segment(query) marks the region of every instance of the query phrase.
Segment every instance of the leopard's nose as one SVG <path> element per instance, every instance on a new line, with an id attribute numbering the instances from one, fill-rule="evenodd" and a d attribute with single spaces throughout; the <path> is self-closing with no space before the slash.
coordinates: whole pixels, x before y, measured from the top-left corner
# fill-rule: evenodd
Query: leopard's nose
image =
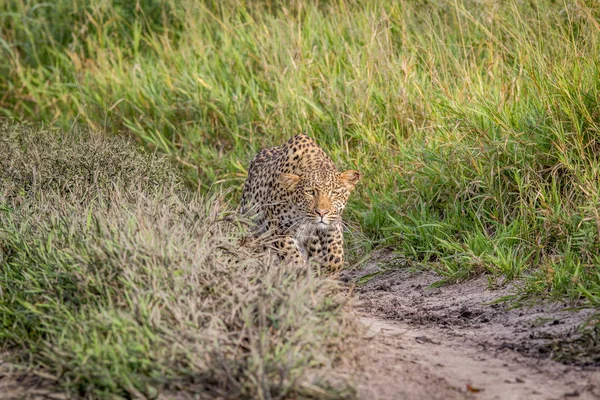
<path id="1" fill-rule="evenodd" d="M 321 209 L 315 209 L 314 212 L 322 218 L 327 214 L 329 213 L 329 210 Z"/>

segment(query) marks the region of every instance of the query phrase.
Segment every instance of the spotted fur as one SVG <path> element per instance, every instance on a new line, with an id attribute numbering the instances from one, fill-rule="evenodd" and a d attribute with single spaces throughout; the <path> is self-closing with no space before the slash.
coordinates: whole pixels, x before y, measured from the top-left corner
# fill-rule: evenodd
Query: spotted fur
<path id="1" fill-rule="evenodd" d="M 251 162 L 247 179 L 244 186 L 240 211 L 252 217 L 255 223 L 255 236 L 266 235 L 271 239 L 272 246 L 280 258 L 290 262 L 315 261 L 325 267 L 335 270 L 343 266 L 343 227 L 341 217 L 351 191 L 360 178 L 360 172 L 351 170 L 339 174 L 331 160 L 313 139 L 303 134 L 295 136 L 282 146 L 265 149 L 258 153 Z"/>

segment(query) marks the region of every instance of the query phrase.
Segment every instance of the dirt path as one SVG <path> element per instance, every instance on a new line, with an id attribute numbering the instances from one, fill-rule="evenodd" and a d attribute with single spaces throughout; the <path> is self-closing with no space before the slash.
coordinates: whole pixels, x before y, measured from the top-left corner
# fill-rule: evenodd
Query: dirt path
<path id="1" fill-rule="evenodd" d="M 355 377 L 360 398 L 365 399 L 544 399 L 600 399 L 600 363 L 591 355 L 588 361 L 596 366 L 568 365 L 551 360 L 556 342 L 577 339 L 576 327 L 592 314 L 594 310 L 565 311 L 562 304 L 547 304 L 509 309 L 507 305 L 490 303 L 513 292 L 512 286 L 490 291 L 485 277 L 461 284 L 444 286 L 435 290 L 428 287 L 440 277 L 430 272 L 417 272 L 400 269 L 383 272 L 356 288 L 360 302 L 359 306 L 364 324 L 368 327 L 369 344 L 360 357 L 361 370 Z M 351 283 L 366 275 L 382 271 L 375 261 L 361 271 L 345 272 L 341 279 Z"/>

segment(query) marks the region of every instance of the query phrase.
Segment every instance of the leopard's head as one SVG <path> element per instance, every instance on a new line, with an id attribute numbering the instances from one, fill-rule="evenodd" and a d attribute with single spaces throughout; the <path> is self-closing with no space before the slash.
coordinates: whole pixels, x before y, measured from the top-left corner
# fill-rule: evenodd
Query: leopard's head
<path id="1" fill-rule="evenodd" d="M 350 170 L 340 173 L 334 170 L 326 169 L 319 169 L 301 175 L 289 174 L 282 174 L 279 178 L 280 185 L 292 195 L 292 204 L 300 214 L 298 223 L 308 224 L 320 229 L 327 229 L 341 222 L 341 216 L 351 192 L 360 178 L 360 173 L 354 170 Z"/>

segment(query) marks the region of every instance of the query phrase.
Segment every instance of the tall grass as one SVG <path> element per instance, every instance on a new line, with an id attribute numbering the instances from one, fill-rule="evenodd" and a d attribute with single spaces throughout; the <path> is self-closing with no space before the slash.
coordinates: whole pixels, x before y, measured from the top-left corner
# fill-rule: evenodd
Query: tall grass
<path id="1" fill-rule="evenodd" d="M 344 398 L 350 394 L 324 386 L 326 374 L 315 373 L 320 368 L 330 368 L 349 351 L 344 341 L 353 331 L 351 320 L 344 310 L 345 301 L 334 282 L 301 268 L 271 265 L 269 260 L 237 245 L 242 231 L 232 223 L 227 206 L 219 198 L 206 199 L 185 189 L 163 157 L 139 153 L 131 142 L 78 130 L 68 133 L 52 132 L 0 123 L 0 346 L 12 356 L 11 361 L 47 379 L 69 398 L 161 398 L 202 399 Z M 240 260 L 237 264 L 231 262 L 232 253 Z M 310 370 L 313 381 L 305 373 Z"/>
<path id="2" fill-rule="evenodd" d="M 428 263 L 452 281 L 486 271 L 496 281 L 527 276 L 529 291 L 597 303 L 600 298 L 600 240 L 598 144 L 600 117 L 600 5 L 593 1 L 395 1 L 278 2 L 262 1 L 141 1 L 137 2 L 61 0 L 52 4 L 22 0 L 3 3 L 0 16 L 2 42 L 0 111 L 8 117 L 41 120 L 65 126 L 80 123 L 115 132 L 126 131 L 149 148 L 169 154 L 185 169 L 188 182 L 207 190 L 222 185 L 239 189 L 249 160 L 259 148 L 283 142 L 289 136 L 302 130 L 315 137 L 342 167 L 357 167 L 365 177 L 349 209 L 349 216 L 373 242 L 388 242 L 418 262 Z"/>

